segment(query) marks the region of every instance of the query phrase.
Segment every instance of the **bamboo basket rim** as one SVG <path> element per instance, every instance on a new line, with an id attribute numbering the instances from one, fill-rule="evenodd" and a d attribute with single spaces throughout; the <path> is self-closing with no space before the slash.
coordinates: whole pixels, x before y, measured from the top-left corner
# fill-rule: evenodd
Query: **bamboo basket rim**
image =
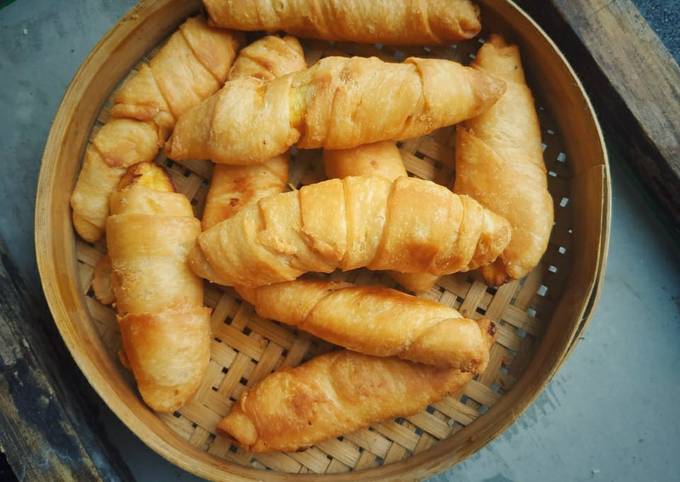
<path id="1" fill-rule="evenodd" d="M 569 336 L 569 342 L 561 347 L 550 367 L 539 379 L 528 381 L 536 389 L 519 392 L 519 383 L 495 405 L 489 409 L 489 413 L 506 410 L 492 426 L 484 426 L 464 449 L 453 450 L 454 435 L 431 448 L 395 463 L 348 473 L 334 474 L 291 474 L 263 471 L 222 460 L 218 461 L 189 458 L 142 422 L 135 411 L 120 399 L 111 383 L 103 382 L 97 375 L 99 369 L 90 356 L 79 348 L 78 334 L 74 332 L 69 311 L 64 304 L 59 286 L 51 281 L 61 276 L 52 262 L 55 234 L 51 228 L 53 223 L 50 207 L 52 188 L 57 179 L 56 161 L 60 156 L 63 139 L 79 99 L 97 71 L 106 60 L 103 47 L 107 45 L 117 45 L 125 39 L 138 34 L 145 28 L 145 19 L 174 0 L 141 0 L 101 38 L 78 69 L 61 102 L 48 137 L 42 160 L 36 197 L 35 222 L 36 257 L 44 293 L 58 329 L 71 354 L 93 388 L 120 420 L 153 450 L 175 465 L 202 477 L 213 478 L 215 474 L 209 469 L 216 464 L 228 473 L 231 480 L 290 480 L 294 478 L 330 481 L 353 480 L 358 476 L 363 480 L 377 480 L 387 478 L 422 478 L 450 467 L 472 454 L 502 433 L 520 416 L 539 395 L 576 346 L 598 303 L 606 266 L 610 235 L 611 211 L 611 185 L 608 156 L 601 128 L 589 97 L 575 72 L 559 49 L 535 21 L 511 0 L 480 0 L 489 8 L 493 9 L 504 3 L 537 31 L 569 73 L 592 119 L 600 150 L 603 188 L 600 241 L 597 263 L 585 305 L 578 312 L 578 320 Z M 197 2 L 186 2 L 187 13 L 196 10 Z"/>

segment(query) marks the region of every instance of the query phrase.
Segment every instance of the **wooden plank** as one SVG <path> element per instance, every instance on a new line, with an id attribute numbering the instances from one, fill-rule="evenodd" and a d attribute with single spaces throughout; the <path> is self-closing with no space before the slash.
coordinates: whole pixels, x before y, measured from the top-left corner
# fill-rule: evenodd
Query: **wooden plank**
<path id="1" fill-rule="evenodd" d="M 519 0 L 519 4 L 537 20 L 563 51 L 583 82 L 603 122 L 606 137 L 620 142 L 626 148 L 623 154 L 635 170 L 637 175 L 651 191 L 673 221 L 676 229 L 680 229 L 680 68 L 631 0 L 554 0 L 547 2 L 540 0 Z"/>
<path id="2" fill-rule="evenodd" d="M 64 347 L 44 304 L 31 299 L 17 271 L 8 258 L 4 243 L 0 240 L 0 425 L 0 448 L 19 480 L 42 481 L 65 480 L 92 481 L 123 481 L 134 480 L 118 453 L 108 442 L 103 429 L 97 420 L 94 408 L 94 395 Z"/>

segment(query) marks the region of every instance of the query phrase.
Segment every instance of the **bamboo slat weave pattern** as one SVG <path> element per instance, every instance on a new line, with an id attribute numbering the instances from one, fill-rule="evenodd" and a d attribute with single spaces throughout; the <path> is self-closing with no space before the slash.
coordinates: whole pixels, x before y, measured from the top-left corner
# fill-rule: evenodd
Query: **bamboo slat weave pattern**
<path id="1" fill-rule="evenodd" d="M 374 425 L 364 430 L 326 441 L 302 452 L 253 455 L 242 450 L 228 438 L 215 433 L 216 424 L 245 389 L 280 367 L 297 365 L 316 354 L 332 349 L 331 345 L 278 323 L 257 317 L 251 306 L 241 300 L 233 290 L 210 285 L 206 290 L 206 304 L 212 308 L 212 356 L 207 375 L 195 398 L 176 414 L 160 416 L 177 434 L 196 447 L 215 456 L 261 469 L 293 473 L 333 473 L 351 471 L 395 462 L 427 449 L 472 423 L 510 390 L 530 362 L 568 275 L 571 255 L 571 206 L 569 201 L 570 171 L 560 138 L 547 112 L 541 106 L 539 112 L 542 123 L 550 190 L 555 201 L 556 221 L 550 244 L 541 264 L 526 278 L 497 288 L 489 288 L 475 272 L 442 277 L 434 289 L 423 295 L 455 308 L 470 318 L 488 317 L 498 324 L 498 334 L 487 371 L 468 384 L 460 395 L 448 397 L 419 414 Z M 450 186 L 454 177 L 454 129 L 446 128 L 424 137 L 399 143 L 408 174 Z M 305 46 L 310 64 L 325 55 L 376 55 L 386 60 L 399 61 L 411 55 L 446 58 L 466 63 L 480 46 L 480 40 L 473 40 L 457 46 L 437 48 L 394 48 L 306 41 Z M 89 311 L 111 356 L 115 358 L 120 347 L 120 338 L 114 311 L 96 302 L 90 286 L 95 263 L 105 252 L 105 241 L 92 245 L 79 240 L 77 250 L 81 288 L 87 297 Z M 191 198 L 197 217 L 201 214 L 212 169 L 209 161 L 172 162 L 159 155 L 158 162 L 166 166 L 178 190 Z M 294 188 L 325 179 L 319 151 L 294 151 L 289 185 Z M 381 272 L 359 271 L 329 275 L 335 279 L 346 279 L 361 284 L 379 283 L 396 288 L 392 279 Z M 108 105 L 99 116 L 100 123 L 107 118 Z M 133 388 L 132 376 L 127 376 Z"/>

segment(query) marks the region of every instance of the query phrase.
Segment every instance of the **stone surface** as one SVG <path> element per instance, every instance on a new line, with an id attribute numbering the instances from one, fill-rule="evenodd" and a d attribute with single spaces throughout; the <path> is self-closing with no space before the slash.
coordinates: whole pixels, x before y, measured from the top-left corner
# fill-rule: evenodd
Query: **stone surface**
<path id="1" fill-rule="evenodd" d="M 680 471 L 680 420 L 678 372 L 680 357 L 680 240 L 673 240 L 655 216 L 655 207 L 641 192 L 641 188 L 611 145 L 614 211 L 608 270 L 600 304 L 583 340 L 544 393 L 509 430 L 470 459 L 433 480 L 448 481 L 643 480 L 673 480 Z M 135 2 L 131 0 L 20 0 L 0 10 L 0 142 L 4 175 L 0 177 L 0 236 L 5 240 L 27 283 L 37 297 L 41 291 L 34 258 L 33 239 L 33 213 L 36 182 L 42 151 L 52 119 L 68 82 L 93 45 Z M 169 464 L 146 447 L 102 405 L 102 415 L 110 434 L 139 481 L 199 480 Z M 680 1 L 636 1 L 677 58 Z"/>
<path id="2" fill-rule="evenodd" d="M 678 26 L 680 22 L 680 0 L 634 0 L 634 2 L 642 14 L 659 36 L 667 48 L 672 54 L 677 62 L 680 62 L 680 29 Z"/>

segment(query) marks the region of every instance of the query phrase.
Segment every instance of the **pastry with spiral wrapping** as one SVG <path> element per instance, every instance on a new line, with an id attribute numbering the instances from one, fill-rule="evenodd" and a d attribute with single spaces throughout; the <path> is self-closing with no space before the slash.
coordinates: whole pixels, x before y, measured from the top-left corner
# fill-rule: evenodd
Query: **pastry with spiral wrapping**
<path id="1" fill-rule="evenodd" d="M 480 322 L 465 318 L 453 308 L 430 300 L 417 298 L 395 290 L 377 286 L 357 286 L 347 283 L 312 280 L 298 280 L 255 288 L 237 288 L 238 293 L 254 306 L 259 316 L 276 320 L 308 332 L 317 337 L 351 350 L 380 357 L 394 356 L 416 362 L 447 368 L 454 368 L 464 371 L 477 371 L 488 363 L 488 349 L 485 343 L 485 331 L 493 328 L 486 319 Z"/>
<path id="2" fill-rule="evenodd" d="M 347 177 L 304 186 L 300 190 L 267 197 L 202 233 L 190 257 L 191 268 L 201 277 L 222 285 L 254 287 L 295 279 L 307 272 L 331 272 L 337 269 L 345 271 L 365 267 L 375 270 L 394 270 L 406 273 L 429 273 L 439 275 L 475 269 L 493 262 L 510 241 L 510 225 L 505 219 L 486 209 L 469 197 L 456 195 L 446 188 L 429 181 L 406 177 L 401 177 L 392 182 L 380 177 Z"/>
<path id="3" fill-rule="evenodd" d="M 111 270 L 111 281 L 117 309 L 125 362 L 132 370 L 144 401 L 153 409 L 160 412 L 173 412 L 189 400 L 198 388 L 208 367 L 210 355 L 210 309 L 203 306 L 203 282 L 192 273 L 187 264 L 187 256 L 200 232 L 200 222 L 194 217 L 191 204 L 183 194 L 176 193 L 170 180 L 161 168 L 150 162 L 131 166 L 121 180 L 117 191 L 111 195 L 111 214 L 107 221 L 106 231 Z"/>
<path id="4" fill-rule="evenodd" d="M 250 78 L 238 79 L 227 83 L 223 89 L 183 115 L 178 122 L 166 146 L 166 154 L 174 160 L 209 159 L 217 163 L 242 165 L 258 163 L 284 153 L 293 145 L 303 148 L 347 149 L 384 140 L 400 140 L 428 134 L 439 128 L 452 125 L 480 114 L 492 106 L 505 90 L 505 82 L 486 73 L 448 60 L 409 58 L 402 63 L 384 62 L 375 57 L 326 57 L 308 69 L 266 82 Z"/>

